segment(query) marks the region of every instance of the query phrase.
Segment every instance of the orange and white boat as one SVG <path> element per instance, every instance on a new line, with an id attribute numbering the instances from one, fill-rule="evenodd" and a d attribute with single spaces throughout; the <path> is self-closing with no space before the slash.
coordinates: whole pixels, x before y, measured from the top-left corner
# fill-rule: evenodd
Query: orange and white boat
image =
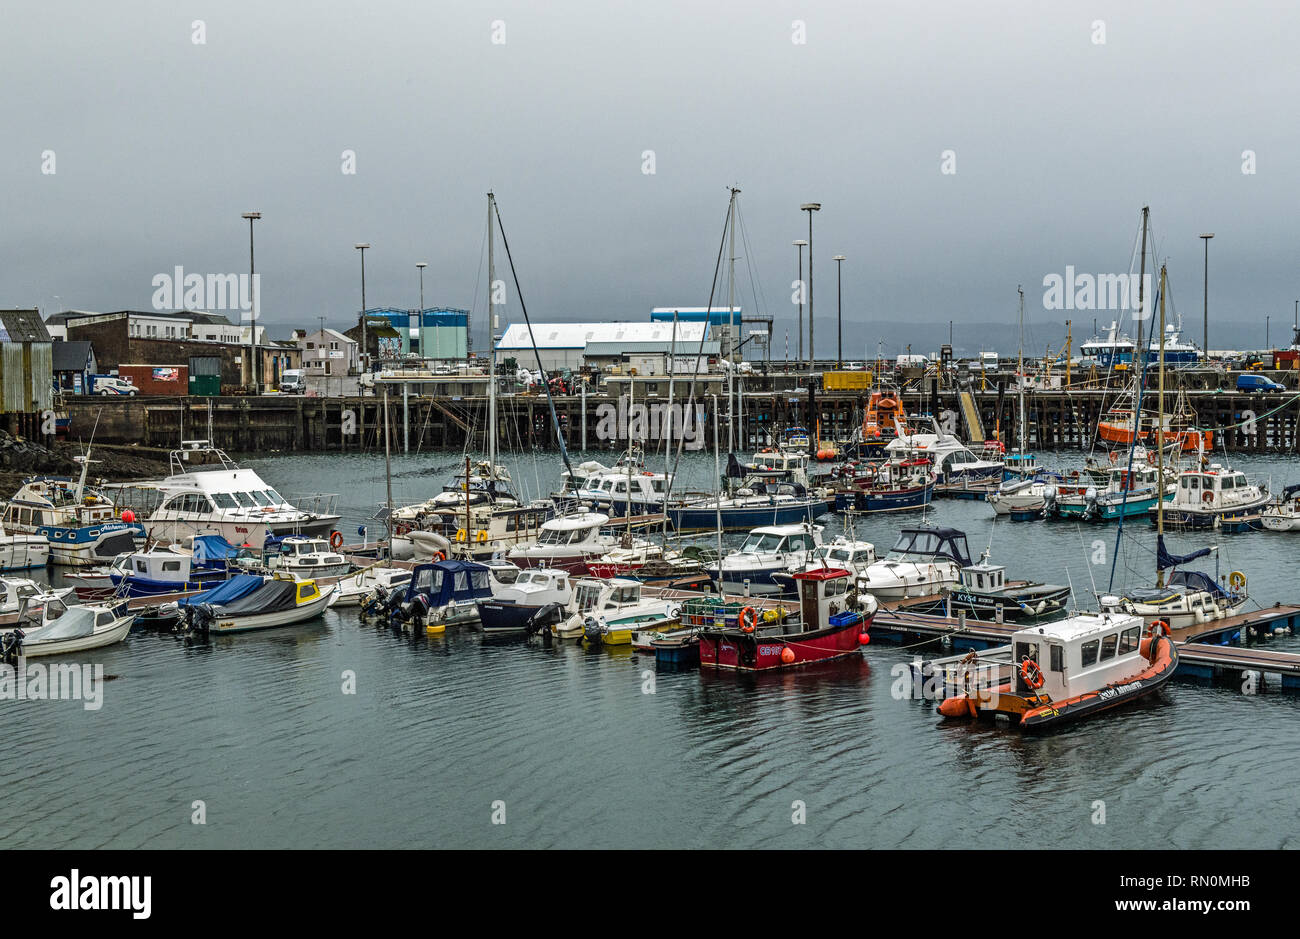
<path id="1" fill-rule="evenodd" d="M 1076 614 L 1053 623 L 1029 626 L 1013 634 L 1010 645 L 979 654 L 962 675 L 963 692 L 946 698 L 937 708 L 947 718 L 1000 717 L 1028 730 L 1037 730 L 1080 719 L 1089 718 L 1152 693 L 1172 677 L 1178 665 L 1178 654 L 1166 623 L 1158 621 L 1146 626 L 1140 616 L 1114 612 Z"/>
<path id="2" fill-rule="evenodd" d="M 906 435 L 910 432 L 907 425 L 905 410 L 899 397 L 889 392 L 873 392 L 865 406 L 862 427 L 862 451 L 860 457 L 877 457 L 885 455 L 885 447 L 900 434 Z"/>
<path id="3" fill-rule="evenodd" d="M 1144 442 L 1151 439 L 1155 420 L 1154 415 L 1145 415 L 1140 427 L 1132 409 L 1112 408 L 1098 421 L 1098 438 L 1106 443 L 1120 447 L 1129 447 L 1133 442 L 1136 427 L 1137 441 Z M 1184 452 L 1208 451 L 1213 449 L 1213 431 L 1206 429 L 1201 429 L 1189 426 L 1177 427 L 1173 417 L 1166 417 L 1163 437 L 1167 441 L 1176 442 L 1179 449 Z"/>

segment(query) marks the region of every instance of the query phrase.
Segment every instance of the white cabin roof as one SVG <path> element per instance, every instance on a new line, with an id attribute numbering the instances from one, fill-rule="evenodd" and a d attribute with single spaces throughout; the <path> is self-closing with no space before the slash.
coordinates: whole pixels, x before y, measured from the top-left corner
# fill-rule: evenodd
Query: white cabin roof
<path id="1" fill-rule="evenodd" d="M 1135 626 L 1142 627 L 1145 622 L 1138 616 L 1121 613 L 1081 613 L 1055 622 L 1036 626 L 1016 632 L 1012 637 L 1012 642 L 1036 640 L 1046 637 L 1068 643 L 1083 640 L 1095 635 L 1101 635 L 1119 629 L 1127 629 Z"/>
<path id="2" fill-rule="evenodd" d="M 605 525 L 609 520 L 609 516 L 601 513 L 579 513 L 550 519 L 543 523 L 543 528 L 548 530 L 567 531 L 597 527 Z"/>

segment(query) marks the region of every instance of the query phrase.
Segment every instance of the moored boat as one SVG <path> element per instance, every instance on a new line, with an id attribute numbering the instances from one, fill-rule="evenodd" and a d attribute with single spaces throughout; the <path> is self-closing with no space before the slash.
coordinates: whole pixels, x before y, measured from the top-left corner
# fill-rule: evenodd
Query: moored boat
<path id="1" fill-rule="evenodd" d="M 852 574 L 846 569 L 823 569 L 799 573 L 799 618 L 759 615 L 753 607 L 742 608 L 737 625 L 704 625 L 697 630 L 700 667 L 755 671 L 789 668 L 860 654 L 860 648 L 870 640 L 868 631 L 877 608 L 875 601 L 868 597 L 859 606 L 852 592 Z"/>
<path id="2" fill-rule="evenodd" d="M 1156 692 L 1173 675 L 1178 663 L 1178 652 L 1164 624 L 1145 625 L 1139 617 L 1121 613 L 1081 613 L 1053 623 L 1031 626 L 1014 633 L 1008 646 L 988 651 L 994 681 L 974 676 L 968 690 L 944 699 L 937 711 L 947 718 L 1001 717 L 1026 730 L 1040 730 L 1095 716 Z"/>

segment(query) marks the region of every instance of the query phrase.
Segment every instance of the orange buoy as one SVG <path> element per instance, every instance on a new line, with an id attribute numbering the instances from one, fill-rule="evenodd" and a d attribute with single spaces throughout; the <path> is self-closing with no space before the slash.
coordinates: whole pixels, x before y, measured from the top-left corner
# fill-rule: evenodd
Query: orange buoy
<path id="1" fill-rule="evenodd" d="M 795 652 L 789 646 L 785 646 L 780 655 L 781 660 L 785 665 L 793 664 L 796 658 Z"/>
<path id="2" fill-rule="evenodd" d="M 1035 661 L 1026 657 L 1022 662 L 1020 673 L 1026 684 L 1031 688 L 1036 690 L 1042 687 L 1044 683 L 1044 677 L 1041 669 Z"/>

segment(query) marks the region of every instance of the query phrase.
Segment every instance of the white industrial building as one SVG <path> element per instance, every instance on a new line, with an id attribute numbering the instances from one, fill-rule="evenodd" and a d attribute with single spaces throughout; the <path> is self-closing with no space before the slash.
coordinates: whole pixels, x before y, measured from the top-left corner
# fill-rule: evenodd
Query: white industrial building
<path id="1" fill-rule="evenodd" d="M 688 357 L 693 361 L 696 354 L 717 359 L 720 344 L 710 334 L 709 324 L 702 322 L 678 322 L 675 331 L 672 322 L 615 322 L 611 323 L 550 323 L 533 325 L 531 335 L 525 323 L 512 324 L 497 343 L 498 361 L 513 357 L 520 368 L 537 369 L 537 359 L 533 347 L 534 338 L 543 369 L 549 372 L 565 369 L 576 371 L 585 365 L 604 369 L 636 369 L 638 374 L 665 374 L 668 369 L 667 357 L 672 352 L 679 362 Z"/>

